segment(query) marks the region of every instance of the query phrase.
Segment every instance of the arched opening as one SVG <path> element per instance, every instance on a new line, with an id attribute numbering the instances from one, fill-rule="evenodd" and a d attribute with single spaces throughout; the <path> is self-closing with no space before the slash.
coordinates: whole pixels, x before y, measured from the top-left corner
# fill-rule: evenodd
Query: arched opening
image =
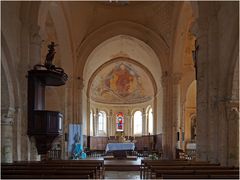
<path id="1" fill-rule="evenodd" d="M 197 130 L 196 113 L 196 80 L 191 83 L 191 84 L 188 88 L 186 95 L 186 101 L 184 105 L 184 138 L 183 136 L 184 144 L 184 149 L 185 149 L 187 154 L 192 158 L 195 158 L 196 145 L 197 133 L 196 128 Z"/>
<path id="2" fill-rule="evenodd" d="M 154 134 L 153 133 L 154 127 L 153 129 L 154 124 L 153 113 L 153 109 L 150 107 L 147 113 L 147 124 L 148 134 L 150 135 Z"/>
<path id="3" fill-rule="evenodd" d="M 142 113 L 141 111 L 136 111 L 134 114 L 133 122 L 134 136 L 138 136 L 142 135 L 143 124 Z"/>
<path id="4" fill-rule="evenodd" d="M 105 111 L 101 111 L 98 113 L 97 128 L 97 135 L 100 136 L 102 135 L 103 136 L 107 135 L 107 116 Z"/>
<path id="5" fill-rule="evenodd" d="M 150 47 L 143 48 L 146 44 L 130 36 L 120 35 L 107 40 L 97 47 L 96 47 L 89 57 L 84 70 L 84 76 L 85 82 L 89 82 L 88 86 L 84 86 L 83 92 L 87 91 L 87 97 L 83 96 L 83 101 L 90 101 L 89 108 L 93 108 L 90 104 L 94 104 L 91 100 L 95 101 L 95 107 L 106 100 L 109 101 L 106 103 L 110 105 L 107 112 L 113 111 L 112 116 L 108 118 L 112 120 L 111 125 L 115 119 L 116 112 L 123 112 L 126 124 L 125 125 L 126 129 L 125 130 L 126 134 L 132 135 L 131 128 L 131 115 L 129 114 L 135 106 L 132 104 L 141 103 L 144 109 L 150 104 L 154 105 L 154 100 L 158 105 L 162 103 L 160 99 L 161 92 L 159 75 L 159 69 L 157 69 L 155 63 L 160 64 Z M 149 58 L 149 63 L 144 66 L 140 63 Z M 100 88 L 98 83 L 103 81 L 105 77 L 105 84 Z M 127 85 L 121 86 L 120 79 L 125 80 Z M 154 121 L 159 122 L 161 118 L 161 115 L 155 117 Z M 88 119 L 88 127 L 89 125 L 89 117 L 90 109 L 87 116 L 83 114 L 84 118 Z M 114 135 L 116 129 L 112 128 L 110 135 Z M 106 96 L 99 99 L 95 98 L 98 92 L 98 97 L 100 95 Z M 110 102 L 108 99 L 113 95 L 115 96 Z M 117 109 L 115 104 L 122 106 L 120 109 Z M 156 126 L 155 131 L 161 128 Z M 116 80 L 117 75 L 119 79 L 118 83 Z M 134 94 L 130 95 L 129 92 L 134 92 Z M 132 51 L 131 47 L 136 47 Z M 106 51 L 106 49 L 111 49 L 111 51 Z M 146 105 L 143 103 L 149 101 Z M 155 78 L 159 79 L 157 82 Z M 159 92 L 156 94 L 158 88 Z M 117 96 L 121 96 L 123 98 L 117 97 Z M 96 91 L 98 89 L 102 91 Z M 91 92 L 95 92 L 92 95 Z M 160 113 L 161 111 L 161 105 L 160 107 Z M 148 86 L 149 88 L 144 88 Z M 113 93 L 111 96 L 110 93 Z M 105 89 L 105 91 L 101 90 Z"/>

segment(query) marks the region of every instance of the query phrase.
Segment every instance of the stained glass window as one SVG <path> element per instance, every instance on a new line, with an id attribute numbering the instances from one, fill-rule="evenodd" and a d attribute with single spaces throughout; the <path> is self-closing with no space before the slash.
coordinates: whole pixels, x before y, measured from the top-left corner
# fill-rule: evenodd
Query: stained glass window
<path id="1" fill-rule="evenodd" d="M 124 116 L 122 112 L 118 112 L 120 113 L 117 113 L 116 118 L 116 131 L 123 131 L 124 129 Z"/>

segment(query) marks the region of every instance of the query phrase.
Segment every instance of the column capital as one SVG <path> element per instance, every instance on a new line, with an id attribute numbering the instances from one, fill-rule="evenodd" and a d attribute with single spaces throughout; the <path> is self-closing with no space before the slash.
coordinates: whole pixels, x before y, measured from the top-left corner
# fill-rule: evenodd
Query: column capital
<path id="1" fill-rule="evenodd" d="M 163 87 L 166 87 L 168 82 L 169 82 L 170 78 L 169 76 L 165 75 L 166 76 L 162 76 L 161 79 L 161 83 Z"/>
<path id="2" fill-rule="evenodd" d="M 1 124 L 4 125 L 13 125 L 14 121 L 15 113 L 15 108 L 8 107 L 10 108 L 3 110 L 2 109 L 3 114 L 2 112 L 1 119 Z"/>

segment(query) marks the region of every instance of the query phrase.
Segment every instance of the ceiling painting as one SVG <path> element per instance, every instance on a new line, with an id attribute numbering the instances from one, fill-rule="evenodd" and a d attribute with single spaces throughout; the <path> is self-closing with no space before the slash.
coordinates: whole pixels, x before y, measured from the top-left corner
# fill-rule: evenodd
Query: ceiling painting
<path id="1" fill-rule="evenodd" d="M 111 64 L 107 66 L 100 70 L 94 79 L 91 85 L 91 89 L 90 94 L 91 100 L 98 102 L 105 103 L 115 104 L 130 103 L 137 103 L 144 102 L 148 101 L 152 99 L 154 93 L 152 84 L 150 79 L 145 71 L 139 67 L 135 65 L 128 62 L 123 61 L 119 61 Z"/>

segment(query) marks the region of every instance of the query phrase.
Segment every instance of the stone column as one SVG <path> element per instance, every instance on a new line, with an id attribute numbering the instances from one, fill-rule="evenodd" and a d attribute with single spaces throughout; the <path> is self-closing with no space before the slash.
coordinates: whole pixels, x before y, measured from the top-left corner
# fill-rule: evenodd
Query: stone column
<path id="1" fill-rule="evenodd" d="M 174 159 L 176 158 L 176 154 L 177 140 L 177 133 L 179 129 L 179 124 L 180 119 L 179 115 L 180 101 L 179 103 L 180 95 L 180 86 L 179 81 L 180 83 L 181 77 L 182 75 L 180 73 L 177 73 L 173 74 L 173 80 L 172 78 L 173 84 L 173 94 L 172 98 L 173 104 L 173 109 L 172 114 L 173 112 L 172 125 L 172 141 L 173 155 Z"/>
<path id="2" fill-rule="evenodd" d="M 34 137 L 32 137 L 28 140 L 30 140 L 30 160 L 33 161 L 40 161 L 40 155 L 38 155 L 37 148 L 36 147 L 36 143 Z"/>
<path id="3" fill-rule="evenodd" d="M 94 126 L 94 132 L 95 132 L 94 136 L 98 135 L 98 120 L 99 114 L 98 116 L 99 111 L 97 107 L 96 110 L 96 115 L 95 113 L 94 124 L 93 122 Z"/>
<path id="4" fill-rule="evenodd" d="M 196 139 L 197 148 L 196 152 L 196 156 L 197 160 L 203 160 L 207 161 L 208 159 L 208 105 L 208 71 L 208 46 L 207 48 L 208 40 L 208 24 L 206 24 L 207 20 L 207 19 L 203 18 L 205 19 L 199 19 L 194 25 L 192 31 L 195 36 L 196 34 L 197 40 L 197 46 L 199 46 L 199 50 L 197 51 L 196 58 L 197 83 L 197 130 L 196 130 L 198 135 Z"/>
<path id="5" fill-rule="evenodd" d="M 171 159 L 173 158 L 172 145 L 172 128 L 171 109 L 171 105 L 170 98 L 172 90 L 171 89 L 170 82 L 171 78 L 166 74 L 166 75 L 162 77 L 163 96 L 163 131 L 162 140 L 163 156 L 162 154 L 163 159 Z"/>
<path id="6" fill-rule="evenodd" d="M 185 128 L 185 106 L 184 104 L 186 103 L 181 103 L 180 108 L 181 106 L 181 117 L 179 131 L 180 135 L 179 133 L 180 148 L 181 149 L 185 150 L 184 144 L 184 140 L 183 133 L 185 129 L 184 126 Z"/>
<path id="7" fill-rule="evenodd" d="M 65 95 L 64 99 L 66 103 L 64 105 L 64 114 L 63 127 L 63 131 L 64 135 L 66 133 L 68 134 L 69 129 L 69 125 L 70 123 L 74 123 L 73 119 L 73 115 L 72 111 L 73 111 L 72 105 L 73 87 L 73 79 L 70 75 L 70 77 L 68 77 L 68 81 L 66 83 L 65 88 L 64 86 L 65 90 L 64 96 Z M 68 139 L 67 142 L 63 141 L 62 144 L 62 159 L 68 159 L 69 154 L 68 151 Z"/>
<path id="8" fill-rule="evenodd" d="M 107 129 L 108 133 L 109 131 L 108 136 L 112 136 L 113 134 L 112 130 L 113 128 L 113 116 L 112 109 L 110 109 L 109 117 L 108 122 L 108 126 L 109 128 Z"/>
<path id="9" fill-rule="evenodd" d="M 145 108 L 143 108 L 142 113 L 142 135 L 147 135 L 148 133 L 147 132 L 146 119 L 147 119 L 146 116 Z"/>
<path id="10" fill-rule="evenodd" d="M 228 120 L 227 129 L 227 147 L 224 147 L 228 149 L 227 150 L 226 165 L 229 166 L 234 166 L 239 167 L 239 116 L 239 102 L 233 103 L 235 102 L 229 102 L 227 105 L 227 122 Z M 224 151 L 224 149 L 220 149 L 223 151 Z M 223 163 L 222 161 L 221 164 Z"/>
<path id="11" fill-rule="evenodd" d="M 40 27 L 35 25 L 36 26 L 31 26 L 30 31 L 30 57 L 29 68 L 31 69 L 37 64 L 41 64 L 41 37 L 39 33 Z M 33 137 L 29 137 L 29 143 L 30 155 L 29 159 L 32 161 L 35 161 L 40 160 L 40 156 L 38 154 L 36 146 L 35 140 Z"/>
<path id="12" fill-rule="evenodd" d="M 1 122 L 1 162 L 6 163 L 12 163 L 13 161 L 13 126 L 15 113 L 15 109 L 14 108 L 10 108 L 6 110 L 5 109 L 5 113 L 3 109 L 2 111 Z"/>

